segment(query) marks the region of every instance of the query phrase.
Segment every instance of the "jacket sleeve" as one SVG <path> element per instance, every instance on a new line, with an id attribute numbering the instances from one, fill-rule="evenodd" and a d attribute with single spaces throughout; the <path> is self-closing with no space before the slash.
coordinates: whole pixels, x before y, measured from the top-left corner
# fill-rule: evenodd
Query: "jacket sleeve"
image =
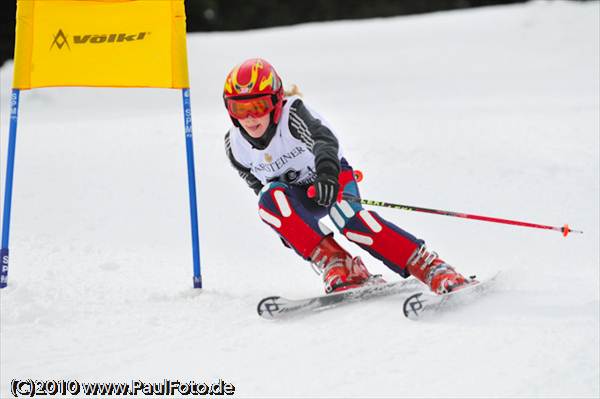
<path id="1" fill-rule="evenodd" d="M 250 169 L 244 166 L 236 160 L 231 149 L 230 138 L 229 131 L 225 136 L 225 147 L 226 153 L 232 165 L 238 172 L 240 176 L 247 184 L 257 195 L 263 187 L 262 183 L 251 173 Z"/>
<path id="2" fill-rule="evenodd" d="M 338 140 L 330 129 L 324 125 L 310 113 L 301 100 L 297 98 L 290 108 L 289 128 L 292 135 L 306 144 L 309 149 L 315 156 L 315 167 L 317 175 L 321 175 L 338 176 L 340 169 L 340 162 L 338 157 L 339 145 Z"/>

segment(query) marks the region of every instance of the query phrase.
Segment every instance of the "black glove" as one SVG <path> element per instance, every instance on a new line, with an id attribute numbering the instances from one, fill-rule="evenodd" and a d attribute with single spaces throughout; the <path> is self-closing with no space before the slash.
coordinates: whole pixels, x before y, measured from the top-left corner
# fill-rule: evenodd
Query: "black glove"
<path id="1" fill-rule="evenodd" d="M 314 200 L 321 206 L 328 207 L 336 201 L 339 189 L 339 183 L 337 178 L 327 175 L 318 175 L 314 184 L 315 190 L 315 196 Z"/>

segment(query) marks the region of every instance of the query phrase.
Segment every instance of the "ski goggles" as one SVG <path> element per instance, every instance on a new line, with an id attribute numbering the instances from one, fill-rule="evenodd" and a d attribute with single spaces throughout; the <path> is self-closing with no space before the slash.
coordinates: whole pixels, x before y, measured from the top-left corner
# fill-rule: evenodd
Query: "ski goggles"
<path id="1" fill-rule="evenodd" d="M 259 118 L 271 112 L 275 107 L 271 94 L 270 95 L 251 98 L 242 98 L 236 99 L 234 98 L 226 99 L 225 103 L 229 114 L 236 119 L 244 119 L 251 115 L 256 118 Z"/>

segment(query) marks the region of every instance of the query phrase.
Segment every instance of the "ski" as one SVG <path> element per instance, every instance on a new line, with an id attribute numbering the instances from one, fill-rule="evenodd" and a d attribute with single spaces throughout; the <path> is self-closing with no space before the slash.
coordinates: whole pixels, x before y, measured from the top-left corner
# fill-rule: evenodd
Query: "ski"
<path id="1" fill-rule="evenodd" d="M 279 296 L 272 296 L 262 299 L 258 304 L 257 311 L 260 316 L 267 319 L 280 319 L 298 316 L 313 312 L 317 312 L 347 304 L 374 298 L 400 294 L 410 294 L 424 286 L 421 282 L 413 278 L 402 280 L 386 283 L 373 284 L 337 293 L 321 295 L 309 298 L 295 300 L 289 299 Z"/>
<path id="2" fill-rule="evenodd" d="M 418 320 L 435 313 L 462 305 L 468 304 L 478 298 L 489 290 L 498 275 L 498 273 L 490 278 L 479 281 L 474 279 L 465 286 L 458 290 L 445 294 L 437 295 L 429 291 L 422 291 L 414 293 L 405 299 L 403 306 L 403 313 L 409 319 L 414 320 Z"/>

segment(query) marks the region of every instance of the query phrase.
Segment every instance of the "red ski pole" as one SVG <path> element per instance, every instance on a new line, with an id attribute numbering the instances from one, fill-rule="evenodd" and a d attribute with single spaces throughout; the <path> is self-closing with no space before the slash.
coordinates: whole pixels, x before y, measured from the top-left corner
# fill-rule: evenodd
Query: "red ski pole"
<path id="1" fill-rule="evenodd" d="M 409 205 L 397 204 L 379 201 L 364 199 L 345 194 L 339 197 L 338 200 L 343 199 L 352 202 L 358 202 L 365 205 L 384 207 L 388 208 L 427 213 L 431 214 L 442 215 L 475 220 L 505 224 L 534 228 L 552 230 L 561 232 L 566 237 L 570 232 L 582 234 L 582 231 L 572 229 L 566 224 L 561 227 L 544 225 L 520 221 L 471 214 L 413 206 Z M 307 191 L 308 198 L 313 198 L 316 192 L 313 185 Z"/>

